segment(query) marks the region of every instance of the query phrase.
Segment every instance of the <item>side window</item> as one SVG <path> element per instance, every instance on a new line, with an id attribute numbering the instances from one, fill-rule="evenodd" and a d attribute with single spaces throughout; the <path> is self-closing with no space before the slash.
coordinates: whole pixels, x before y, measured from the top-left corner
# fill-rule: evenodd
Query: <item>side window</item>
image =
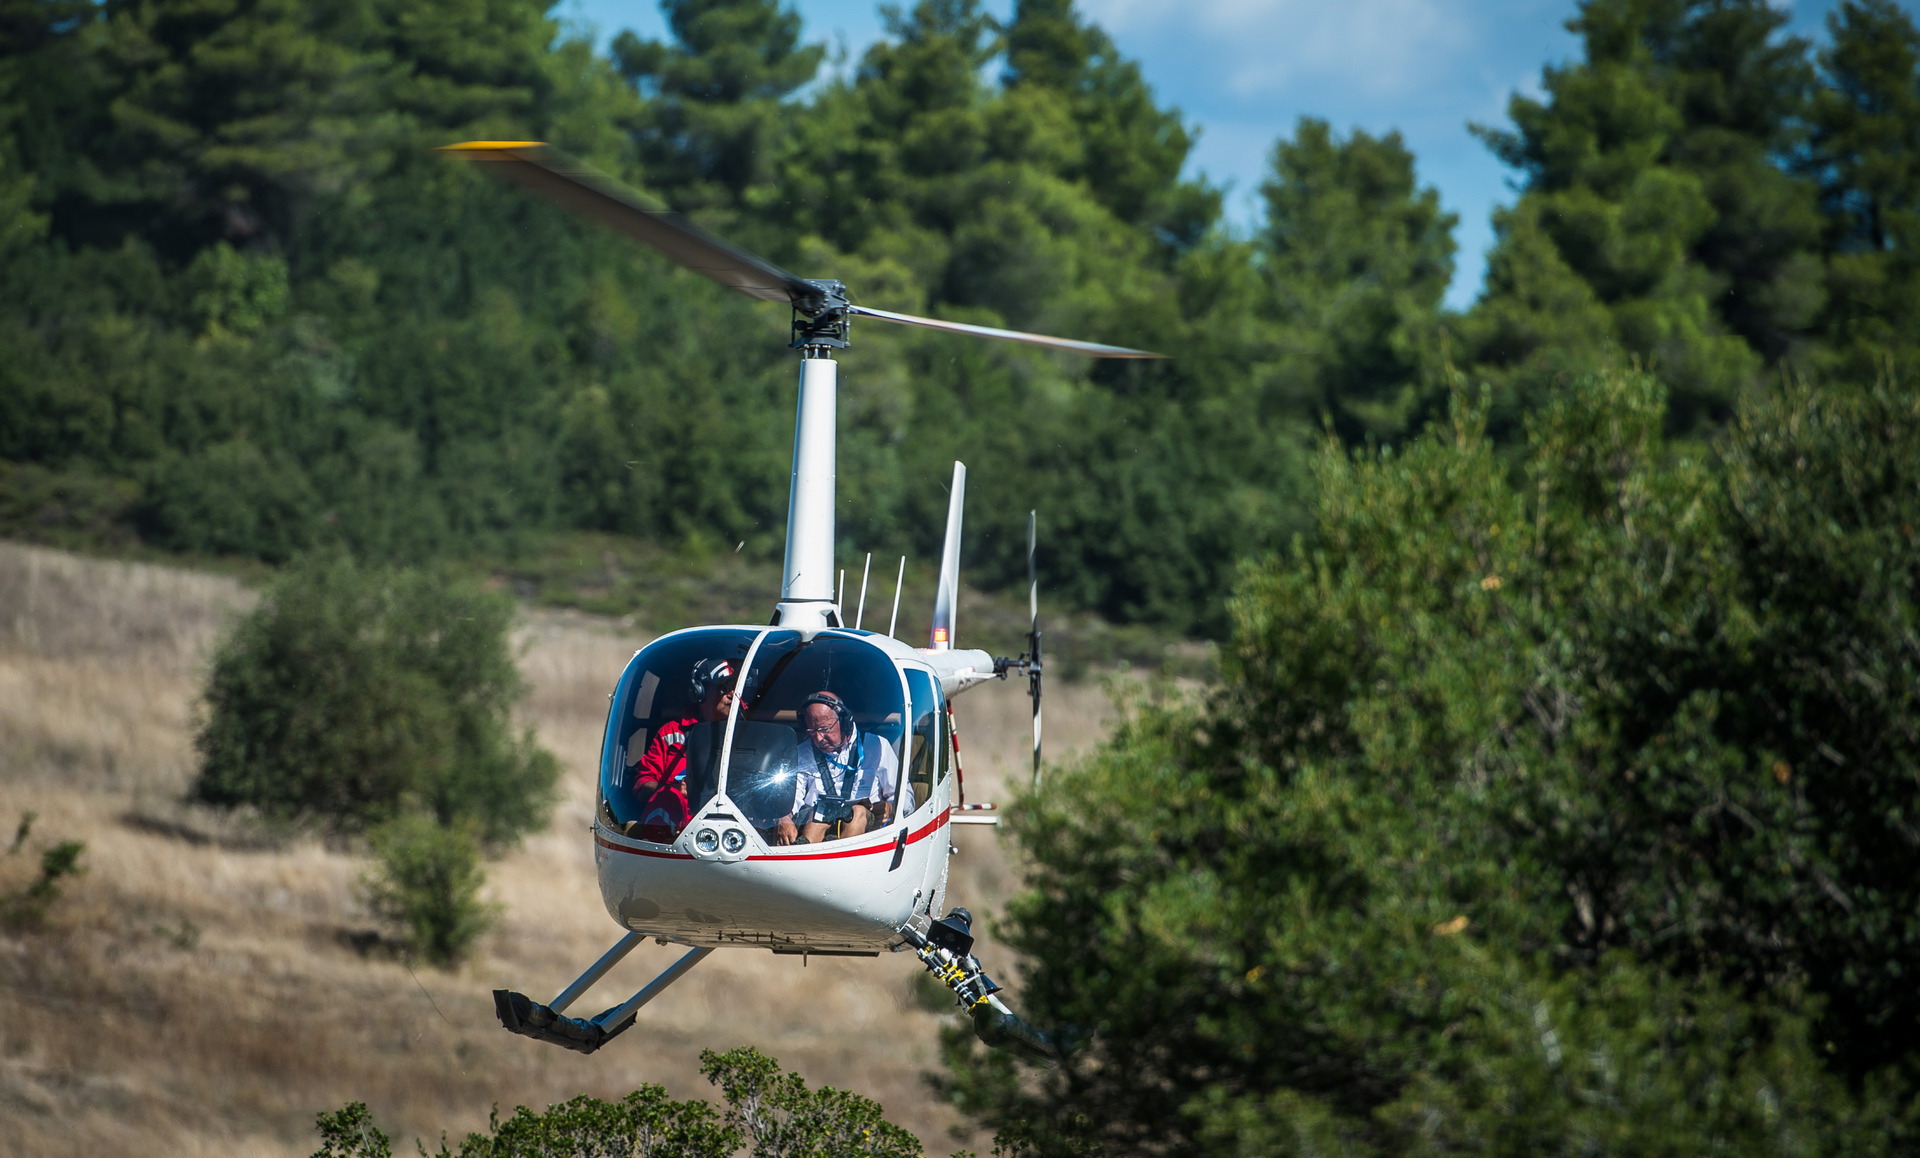
<path id="1" fill-rule="evenodd" d="M 907 780 L 916 808 L 930 799 L 935 786 L 944 779 L 946 762 L 944 758 L 947 745 L 946 718 L 936 685 L 927 673 L 910 669 L 906 673 L 911 699 L 910 711 L 913 721 L 909 737 L 909 773 Z"/>

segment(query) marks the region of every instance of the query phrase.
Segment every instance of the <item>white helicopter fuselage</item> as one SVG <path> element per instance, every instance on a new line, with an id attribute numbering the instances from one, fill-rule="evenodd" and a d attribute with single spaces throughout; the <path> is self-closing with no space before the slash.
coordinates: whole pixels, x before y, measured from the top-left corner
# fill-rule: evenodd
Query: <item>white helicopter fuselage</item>
<path id="1" fill-rule="evenodd" d="M 890 947 L 911 915 L 938 906 L 944 900 L 948 851 L 948 796 L 943 786 L 925 809 L 916 812 L 906 825 L 824 846 L 763 847 L 731 860 L 701 856 L 686 846 L 664 851 L 648 848 L 597 823 L 594 835 L 599 884 L 608 912 L 623 928 L 666 941 L 691 946 L 759 948 L 788 953 L 872 954 Z M 703 815 L 689 827 L 726 823 Z"/>

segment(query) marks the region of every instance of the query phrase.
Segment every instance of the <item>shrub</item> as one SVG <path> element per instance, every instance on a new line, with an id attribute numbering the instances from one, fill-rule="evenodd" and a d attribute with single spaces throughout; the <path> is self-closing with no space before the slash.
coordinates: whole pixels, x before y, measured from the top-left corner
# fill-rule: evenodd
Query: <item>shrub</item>
<path id="1" fill-rule="evenodd" d="M 750 1046 L 720 1054 L 704 1050 L 702 1071 L 721 1091 L 725 1106 L 719 1111 L 703 1100 L 673 1101 L 659 1085 L 647 1085 L 614 1102 L 583 1095 L 537 1113 L 523 1106 L 503 1123 L 495 1111 L 486 1134 L 469 1134 L 455 1151 L 440 1147 L 442 1158 L 548 1158 L 560 1155 L 632 1155 L 636 1158 L 731 1158 L 745 1145 L 753 1158 L 918 1158 L 922 1151 L 915 1135 L 885 1120 L 882 1108 L 869 1098 L 830 1087 L 809 1090 L 802 1079 Z M 377 1128 L 364 1104 L 356 1102 L 317 1118 L 322 1145 L 312 1158 L 390 1158 L 390 1139 Z"/>
<path id="2" fill-rule="evenodd" d="M 218 651 L 206 691 L 208 717 L 196 740 L 204 764 L 190 795 L 220 807 L 252 806 L 274 821 L 316 821 L 335 831 L 360 832 L 408 810 L 429 812 L 444 825 L 471 818 L 486 843 L 501 844 L 544 825 L 558 771 L 556 760 L 535 745 L 530 731 L 514 736 L 508 712 L 524 691 L 507 644 L 513 605 L 510 597 L 437 571 L 361 567 L 345 556 L 315 556 L 293 566 Z"/>
<path id="3" fill-rule="evenodd" d="M 444 967 L 459 962 L 490 923 L 491 909 L 478 898 L 486 879 L 471 824 L 444 826 L 423 815 L 406 814 L 384 823 L 370 834 L 377 865 L 362 882 L 374 912 L 403 930 L 409 947 L 427 962 Z"/>
<path id="4" fill-rule="evenodd" d="M 60 895 L 59 883 L 63 878 L 80 875 L 86 871 L 78 862 L 86 844 L 76 840 L 65 840 L 46 850 L 42 855 L 39 875 L 32 883 L 20 890 L 0 895 L 0 927 L 11 929 L 36 929 L 43 926 L 47 912 Z M 22 839 L 30 826 L 30 821 L 23 819 L 21 826 Z"/>

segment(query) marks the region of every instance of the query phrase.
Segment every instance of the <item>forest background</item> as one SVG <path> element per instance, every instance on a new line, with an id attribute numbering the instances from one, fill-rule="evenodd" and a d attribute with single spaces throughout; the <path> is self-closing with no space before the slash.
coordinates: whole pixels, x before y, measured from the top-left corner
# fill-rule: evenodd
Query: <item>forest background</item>
<path id="1" fill-rule="evenodd" d="M 1399 141 L 1304 120 L 1272 153 L 1265 222 L 1245 237 L 1221 223 L 1219 189 L 1180 177 L 1193 133 L 1101 32 L 1059 0 L 1021 2 L 1004 28 L 964 0 L 931 1 L 889 16 L 890 36 L 835 80 L 795 15 L 763 0 L 674 0 L 669 44 L 622 35 L 600 56 L 533 3 L 15 2 L 0 17 L 0 519 L 13 536 L 281 560 L 331 542 L 373 559 L 529 554 L 581 529 L 643 538 L 697 558 L 725 548 L 769 560 L 781 549 L 793 370 L 780 311 L 756 307 L 431 154 L 434 146 L 465 138 L 549 139 L 802 274 L 842 277 L 868 304 L 1146 346 L 1173 356 L 1153 365 L 1104 365 L 867 326 L 847 364 L 840 464 L 843 550 L 933 554 L 949 457 L 975 468 L 970 573 L 989 588 L 1023 572 L 1020 515 L 1043 511 L 1042 580 L 1064 602 L 1108 617 L 1218 637 L 1236 562 L 1276 549 L 1309 526 L 1309 453 L 1325 422 L 1348 445 L 1402 441 L 1445 407 L 1447 365 L 1493 388 L 1492 433 L 1505 441 L 1567 372 L 1638 359 L 1670 386 L 1670 433 L 1704 438 L 1779 369 L 1854 380 L 1912 356 L 1919 297 L 1911 242 L 1919 173 L 1912 23 L 1890 4 L 1842 4 L 1818 54 L 1763 3 L 1594 2 L 1575 17 L 1586 58 L 1546 73 L 1542 99 L 1515 98 L 1511 125 L 1483 131 L 1524 187 L 1498 226 L 1484 294 L 1466 313 L 1444 311 L 1455 226 Z"/>

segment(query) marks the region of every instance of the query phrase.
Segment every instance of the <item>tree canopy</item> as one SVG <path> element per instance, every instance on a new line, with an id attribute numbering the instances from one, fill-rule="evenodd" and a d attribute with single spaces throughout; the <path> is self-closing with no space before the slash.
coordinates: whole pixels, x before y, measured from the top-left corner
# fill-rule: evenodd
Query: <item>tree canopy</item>
<path id="1" fill-rule="evenodd" d="M 953 1094 L 1035 1152 L 1572 1152 L 1891 1152 L 1913 1144 L 1920 1080 L 1914 971 L 1920 968 L 1920 655 L 1914 648 L 1920 578 L 1920 392 L 1890 383 L 1850 392 L 1795 389 L 1742 408 L 1721 451 L 1703 456 L 1662 438 L 1666 391 L 1644 372 L 1587 375 L 1533 420 L 1517 477 L 1486 436 L 1486 404 L 1456 393 L 1448 416 L 1402 453 L 1322 451 L 1314 540 L 1243 574 L 1224 683 L 1201 702 L 1144 710 L 1102 753 L 1023 802 L 1015 828 L 1034 865 L 1006 925 L 1029 961 L 1022 997 L 1042 1022 L 1081 1029 L 1091 1043 L 1036 1082 L 1015 1082 L 1010 1064 L 955 1046 Z"/>
<path id="2" fill-rule="evenodd" d="M 1324 419 L 1349 443 L 1401 441 L 1445 408 L 1446 361 L 1495 388 L 1489 430 L 1516 446 L 1527 415 L 1599 363 L 1645 366 L 1668 386 L 1672 431 L 1707 437 L 1777 368 L 1857 382 L 1912 356 L 1915 33 L 1909 16 L 1884 0 L 1842 2 L 1818 51 L 1761 0 L 1587 0 L 1572 22 L 1584 49 L 1484 136 L 1523 184 L 1501 213 L 1484 294 L 1467 312 L 1445 310 L 1454 224 L 1399 137 L 1305 119 L 1273 149 L 1262 221 L 1240 232 L 1222 222 L 1221 192 L 1187 171 L 1197 130 L 1070 0 L 1021 0 L 1003 23 L 972 0 L 932 0 L 890 11 L 883 40 L 835 72 L 797 14 L 774 0 L 668 0 L 665 40 L 620 33 L 606 55 L 567 35 L 537 0 L 389 0 L 316 8 L 269 0 L 57 2 L 9 5 L 0 53 L 0 507 L 10 534 L 130 534 L 162 548 L 283 560 L 323 544 L 382 560 L 528 550 L 545 533 L 581 529 L 776 556 L 783 528 L 791 376 L 782 318 L 432 154 L 433 146 L 473 137 L 550 140 L 800 273 L 843 278 L 866 303 L 1154 347 L 1171 361 L 1121 367 L 864 326 L 847 361 L 841 420 L 842 549 L 932 553 L 940 532 L 946 457 L 977 468 L 971 573 L 990 586 L 1024 572 L 1021 512 L 1044 511 L 1042 570 L 1050 591 L 1105 616 L 1218 634 L 1236 561 L 1277 548 L 1309 524 L 1308 444 Z"/>

